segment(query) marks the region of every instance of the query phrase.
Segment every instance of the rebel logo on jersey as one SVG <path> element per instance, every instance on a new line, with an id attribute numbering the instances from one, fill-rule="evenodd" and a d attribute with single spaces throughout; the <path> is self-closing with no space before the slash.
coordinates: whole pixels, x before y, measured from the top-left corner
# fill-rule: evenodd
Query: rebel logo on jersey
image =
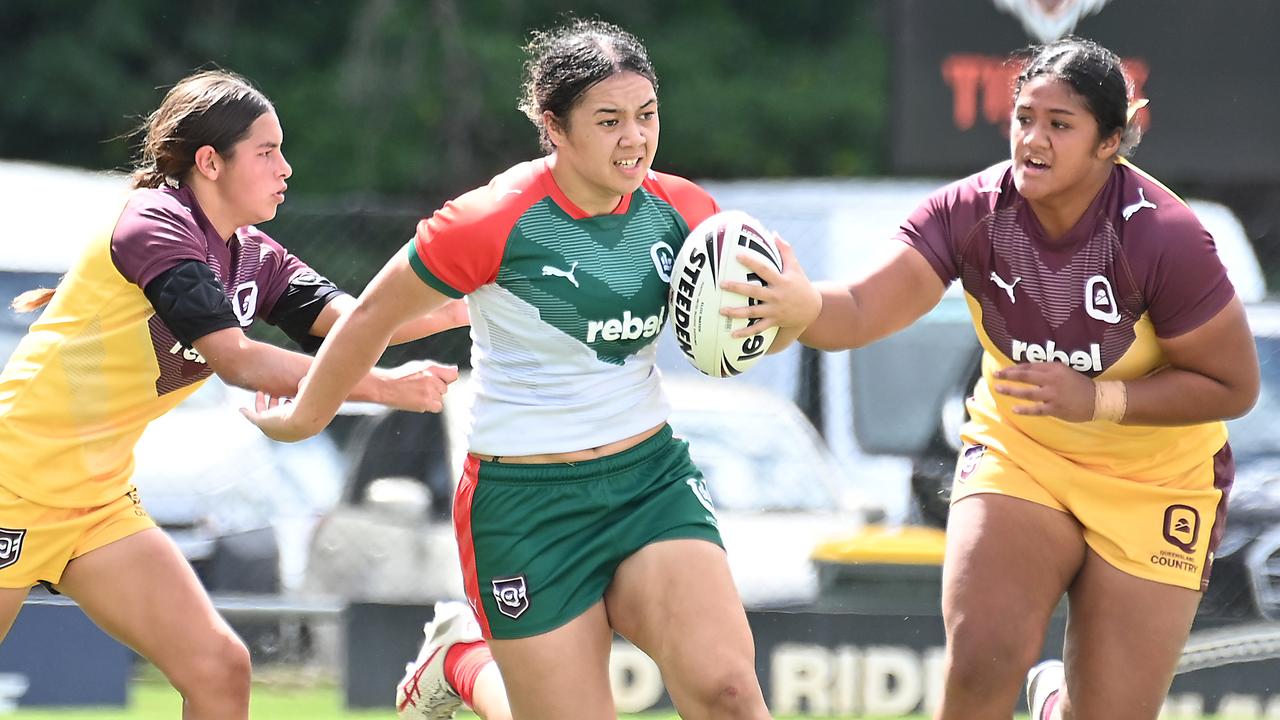
<path id="1" fill-rule="evenodd" d="M 631 198 L 625 214 L 575 220 L 548 196 L 526 208 L 510 233 L 496 277 L 496 286 L 536 312 L 537 320 L 586 345 L 598 361 L 619 366 L 654 342 L 665 319 L 664 308 L 673 257 L 670 239 L 656 240 L 648 230 L 665 228 L 663 238 L 674 238 L 680 231 L 666 203 L 641 191 Z"/>
<path id="2" fill-rule="evenodd" d="M 148 319 L 148 325 L 157 362 L 160 372 L 155 382 L 157 395 L 162 395 L 188 386 L 211 375 L 213 371 L 202 356 L 193 348 L 183 346 L 163 322 L 157 314 Z"/>
<path id="3" fill-rule="evenodd" d="M 1050 339 L 1043 345 L 1013 339 L 1011 347 L 1013 361 L 1018 362 L 1061 362 L 1080 372 L 1102 372 L 1101 347 L 1098 343 L 1091 343 L 1086 350 L 1077 350 L 1067 351 L 1058 349 L 1054 340 Z"/>
<path id="4" fill-rule="evenodd" d="M 661 330 L 666 318 L 666 307 L 659 309 L 658 314 L 645 318 L 634 316 L 628 311 L 624 311 L 622 317 L 603 320 L 592 320 L 588 321 L 587 338 L 588 344 L 602 340 L 607 342 L 630 341 L 655 337 Z"/>

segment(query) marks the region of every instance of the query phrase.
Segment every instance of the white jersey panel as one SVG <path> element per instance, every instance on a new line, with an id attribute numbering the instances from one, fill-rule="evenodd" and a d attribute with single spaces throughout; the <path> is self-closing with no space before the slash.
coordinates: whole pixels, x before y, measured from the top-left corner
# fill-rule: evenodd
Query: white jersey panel
<path id="1" fill-rule="evenodd" d="M 592 349 L 542 320 L 537 309 L 495 283 L 479 288 L 468 297 L 472 323 L 472 378 L 476 394 L 468 448 L 475 453 L 503 456 L 569 452 L 603 445 L 641 432 L 667 420 L 670 407 L 661 389 L 660 374 L 655 366 L 656 344 L 652 342 L 617 365 L 601 361 Z"/>

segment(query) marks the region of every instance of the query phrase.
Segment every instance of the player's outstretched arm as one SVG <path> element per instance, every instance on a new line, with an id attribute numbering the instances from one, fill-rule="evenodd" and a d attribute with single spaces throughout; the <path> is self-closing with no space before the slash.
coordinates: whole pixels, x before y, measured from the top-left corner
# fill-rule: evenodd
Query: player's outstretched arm
<path id="1" fill-rule="evenodd" d="M 262 409 L 246 410 L 245 415 L 273 439 L 291 442 L 315 435 L 323 429 L 334 416 L 341 404 L 370 372 L 398 328 L 443 306 L 448 301 L 444 295 L 424 284 L 411 269 L 405 256 L 399 253 L 389 261 L 365 290 L 352 310 L 335 323 L 300 386 L 296 402 Z M 438 380 L 445 384 L 456 377 L 456 370 L 445 376 L 433 371 L 431 380 Z"/>
<path id="2" fill-rule="evenodd" d="M 781 328 L 769 352 L 777 352 L 795 339 L 808 346 L 823 350 L 841 350 L 861 347 L 904 328 L 925 314 L 941 300 L 945 287 L 926 259 L 916 250 L 902 243 L 887 245 L 884 256 L 862 277 L 851 282 L 809 282 L 789 246 L 781 243 L 785 270 L 782 274 L 749 256 L 742 257 L 742 262 L 769 283 L 768 287 L 742 283 L 726 283 L 725 287 L 753 298 L 757 303 L 745 307 L 726 310 L 724 314 L 734 317 L 758 317 L 762 320 L 740 332 L 745 336 L 775 325 Z"/>
<path id="3" fill-rule="evenodd" d="M 299 384 L 314 362 L 312 357 L 250 339 L 237 327 L 214 332 L 196 340 L 193 345 L 214 371 L 227 383 L 272 397 L 292 397 L 298 393 Z M 357 382 L 348 396 L 349 400 L 373 402 L 415 412 L 439 412 L 442 408 L 442 397 L 448 386 L 457 376 L 456 368 L 425 361 L 413 361 L 394 368 L 374 368 Z"/>
<path id="4" fill-rule="evenodd" d="M 447 301 L 443 306 L 428 314 L 411 319 L 397 329 L 393 334 L 389 344 L 394 345 L 419 339 L 451 329 L 468 325 L 470 321 L 466 302 L 460 299 Z M 316 337 L 325 337 L 340 317 L 350 312 L 357 305 L 357 299 L 344 293 L 329 303 L 316 319 L 309 333 Z"/>

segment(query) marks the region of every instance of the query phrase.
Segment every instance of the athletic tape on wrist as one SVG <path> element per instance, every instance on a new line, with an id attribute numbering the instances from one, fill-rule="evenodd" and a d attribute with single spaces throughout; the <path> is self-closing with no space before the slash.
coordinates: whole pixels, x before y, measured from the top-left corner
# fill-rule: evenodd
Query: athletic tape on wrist
<path id="1" fill-rule="evenodd" d="M 1095 402 L 1093 420 L 1102 420 L 1119 423 L 1124 417 L 1127 410 L 1127 387 L 1123 381 L 1095 381 Z"/>

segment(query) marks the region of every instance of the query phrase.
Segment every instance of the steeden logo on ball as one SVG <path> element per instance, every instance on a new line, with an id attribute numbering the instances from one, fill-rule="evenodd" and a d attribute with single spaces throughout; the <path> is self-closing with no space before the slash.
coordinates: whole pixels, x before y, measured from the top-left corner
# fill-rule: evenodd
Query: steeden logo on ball
<path id="1" fill-rule="evenodd" d="M 745 371 L 765 355 L 776 334 L 776 327 L 745 338 L 733 338 L 732 332 L 759 321 L 726 317 L 720 314 L 721 307 L 741 307 L 757 302 L 749 297 L 721 289 L 721 281 L 732 280 L 767 286 L 767 282 L 738 260 L 739 253 L 752 253 L 781 272 L 782 264 L 781 256 L 772 236 L 758 220 L 741 211 L 725 211 L 711 216 L 698 225 L 685 240 L 671 270 L 669 310 L 676 341 L 686 358 L 701 372 L 714 377 L 733 376 Z"/>

